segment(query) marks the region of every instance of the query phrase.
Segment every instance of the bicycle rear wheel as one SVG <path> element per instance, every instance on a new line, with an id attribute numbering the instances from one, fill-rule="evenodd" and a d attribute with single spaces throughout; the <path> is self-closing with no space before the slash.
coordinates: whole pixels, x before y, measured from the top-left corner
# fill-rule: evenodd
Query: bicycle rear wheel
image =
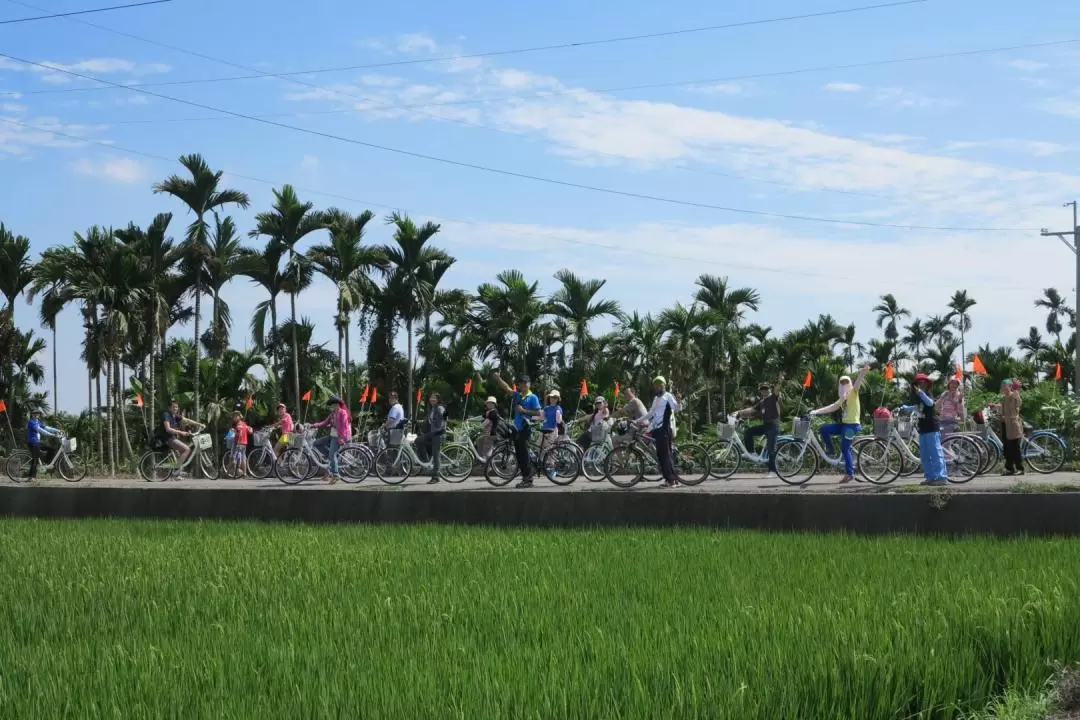
<path id="1" fill-rule="evenodd" d="M 868 482 L 879 485 L 885 485 L 891 483 L 898 477 L 902 463 L 900 450 L 892 442 L 876 439 L 861 444 L 857 453 L 856 471 Z"/>
<path id="2" fill-rule="evenodd" d="M 696 443 L 683 443 L 673 448 L 672 460 L 676 474 L 679 478 L 681 483 L 690 486 L 695 486 L 700 484 L 710 477 L 711 459 L 709 450 L 706 446 Z"/>
<path id="3" fill-rule="evenodd" d="M 373 457 L 365 445 L 351 443 L 341 448 L 338 453 L 338 463 L 342 481 L 351 484 L 357 484 L 366 479 L 370 473 L 373 461 Z"/>
<path id="4" fill-rule="evenodd" d="M 286 484 L 295 485 L 307 478 L 312 464 L 311 460 L 301 448 L 287 448 L 275 465 L 275 473 L 279 480 Z"/>
<path id="5" fill-rule="evenodd" d="M 604 461 L 608 452 L 602 444 L 593 444 L 584 452 L 581 462 L 581 470 L 586 479 L 592 482 L 600 482 L 604 480 Z"/>
<path id="6" fill-rule="evenodd" d="M 399 485 L 405 482 L 412 473 L 413 465 L 411 458 L 401 447 L 390 447 L 382 450 L 375 458 L 374 466 L 377 476 L 385 483 L 391 485 Z"/>
<path id="7" fill-rule="evenodd" d="M 558 443 L 547 449 L 541 459 L 542 470 L 551 482 L 561 486 L 567 486 L 573 483 L 580 473 L 580 450 L 577 446 L 570 443 Z"/>
<path id="8" fill-rule="evenodd" d="M 606 477 L 614 486 L 625 489 L 632 488 L 642 480 L 647 460 L 645 453 L 632 445 L 615 447 L 607 455 L 604 465 Z"/>
<path id="9" fill-rule="evenodd" d="M 5 465 L 5 469 L 8 476 L 13 482 L 20 483 L 24 483 L 29 481 L 29 472 L 31 460 L 29 452 L 20 450 L 15 452 L 7 458 Z"/>
<path id="10" fill-rule="evenodd" d="M 139 462 L 138 469 L 139 474 L 146 482 L 162 482 L 168 479 L 175 470 L 174 466 L 169 468 L 168 464 L 171 459 L 171 453 L 160 451 L 151 451 L 143 455 Z"/>
<path id="11" fill-rule="evenodd" d="M 949 483 L 961 484 L 968 482 L 976 476 L 981 468 L 982 458 L 977 446 L 971 438 L 963 436 L 952 436 L 945 439 L 942 443 L 942 449 L 945 456 Z"/>
<path id="12" fill-rule="evenodd" d="M 797 486 L 805 484 L 816 474 L 818 467 L 818 455 L 809 444 L 798 440 L 789 440 L 777 444 L 775 461 L 778 475 L 782 481 L 788 484 Z"/>
<path id="13" fill-rule="evenodd" d="M 709 447 L 710 459 L 710 475 L 714 478 L 724 480 L 730 479 L 739 470 L 742 460 L 741 454 L 733 442 L 726 440 L 718 440 Z"/>
<path id="14" fill-rule="evenodd" d="M 502 442 L 494 447 L 485 465 L 485 478 L 491 486 L 502 487 L 508 484 L 518 474 L 519 470 L 514 447 L 508 442 Z"/>
<path id="15" fill-rule="evenodd" d="M 1061 437 L 1051 432 L 1037 432 L 1022 443 L 1021 454 L 1026 464 L 1034 471 L 1041 474 L 1050 474 L 1060 470 L 1065 461 L 1066 446 Z"/>
<path id="16" fill-rule="evenodd" d="M 251 451 L 248 456 L 248 466 L 250 474 L 257 479 L 266 479 L 274 472 L 274 468 L 276 457 L 273 451 L 266 447 L 262 446 Z"/>

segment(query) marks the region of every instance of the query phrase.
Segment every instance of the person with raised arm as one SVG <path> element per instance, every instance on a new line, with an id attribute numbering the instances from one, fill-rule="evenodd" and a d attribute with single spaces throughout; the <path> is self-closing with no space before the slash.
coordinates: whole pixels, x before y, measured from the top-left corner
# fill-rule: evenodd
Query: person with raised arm
<path id="1" fill-rule="evenodd" d="M 531 419 L 541 417 L 543 413 L 540 400 L 531 390 L 531 378 L 525 374 L 518 375 L 516 389 L 507 384 L 497 371 L 493 374 L 494 380 L 507 392 L 512 394 L 511 406 L 513 410 L 514 441 L 515 453 L 522 479 L 515 487 L 525 489 L 533 487 L 533 469 L 530 456 Z"/>
<path id="2" fill-rule="evenodd" d="M 821 436 L 825 452 L 831 455 L 834 448 L 833 438 L 839 435 L 841 439 L 841 452 L 844 463 L 845 473 L 840 480 L 841 485 L 854 480 L 854 460 L 852 450 L 852 443 L 860 428 L 861 406 L 859 396 L 859 389 L 871 367 L 863 366 L 859 371 L 854 382 L 846 375 L 840 377 L 838 383 L 838 399 L 829 405 L 810 411 L 809 416 L 825 415 L 839 410 L 841 414 L 840 421 L 821 426 Z"/>

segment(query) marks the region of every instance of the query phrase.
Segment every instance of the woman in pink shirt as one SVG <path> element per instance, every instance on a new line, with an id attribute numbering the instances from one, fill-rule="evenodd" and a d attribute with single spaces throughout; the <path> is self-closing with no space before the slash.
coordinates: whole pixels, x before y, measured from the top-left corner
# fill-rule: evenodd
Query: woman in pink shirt
<path id="1" fill-rule="evenodd" d="M 335 407 L 324 420 L 317 423 L 313 423 L 312 427 L 319 428 L 327 426 L 331 426 L 331 433 L 329 451 L 329 458 L 330 474 L 328 481 L 331 485 L 340 479 L 338 460 L 338 453 L 341 443 L 351 441 L 351 426 L 349 414 L 346 404 L 340 397 L 334 395 L 327 403 Z"/>
<path id="2" fill-rule="evenodd" d="M 290 434 L 294 431 L 294 422 L 292 416 L 287 412 L 287 407 L 284 403 L 280 403 L 277 407 L 278 415 L 278 419 L 272 427 L 280 429 L 281 434 L 275 446 L 275 453 L 279 458 L 286 448 L 287 448 Z"/>

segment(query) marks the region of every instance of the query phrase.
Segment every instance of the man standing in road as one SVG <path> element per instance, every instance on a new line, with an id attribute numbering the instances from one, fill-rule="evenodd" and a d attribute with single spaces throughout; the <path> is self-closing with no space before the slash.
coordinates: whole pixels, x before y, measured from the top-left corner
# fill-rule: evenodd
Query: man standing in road
<path id="1" fill-rule="evenodd" d="M 530 440 L 531 430 L 530 419 L 541 416 L 542 410 L 540 399 L 531 390 L 531 378 L 523 374 L 518 376 L 516 390 L 508 385 L 497 372 L 493 375 L 495 380 L 506 392 L 512 393 L 512 400 L 515 453 L 522 479 L 515 487 L 524 489 L 533 487 L 533 470 L 530 458 Z"/>
<path id="2" fill-rule="evenodd" d="M 650 411 L 637 422 L 641 425 L 648 427 L 651 431 L 656 450 L 658 462 L 663 480 L 659 487 L 669 488 L 678 486 L 679 480 L 673 465 L 672 458 L 673 414 L 680 409 L 680 403 L 666 388 L 666 379 L 662 376 L 658 376 L 653 379 L 654 397 Z"/>

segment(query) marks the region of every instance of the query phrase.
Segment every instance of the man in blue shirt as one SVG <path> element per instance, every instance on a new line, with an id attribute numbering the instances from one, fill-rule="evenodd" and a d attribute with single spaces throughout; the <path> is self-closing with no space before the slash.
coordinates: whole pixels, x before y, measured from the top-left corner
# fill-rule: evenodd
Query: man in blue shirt
<path id="1" fill-rule="evenodd" d="M 530 419 L 539 417 L 543 414 L 539 397 L 532 393 L 530 376 L 523 374 L 518 376 L 516 388 L 510 387 L 496 371 L 494 378 L 505 391 L 512 393 L 512 399 L 515 453 L 522 477 L 522 479 L 515 487 L 524 489 L 533 487 L 533 470 L 530 458 L 530 442 L 531 428 Z"/>
<path id="2" fill-rule="evenodd" d="M 28 478 L 31 482 L 36 480 L 41 451 L 41 436 L 45 435 L 58 438 L 61 432 L 44 424 L 41 419 L 41 410 L 34 409 L 27 426 L 27 444 L 31 459 Z"/>

